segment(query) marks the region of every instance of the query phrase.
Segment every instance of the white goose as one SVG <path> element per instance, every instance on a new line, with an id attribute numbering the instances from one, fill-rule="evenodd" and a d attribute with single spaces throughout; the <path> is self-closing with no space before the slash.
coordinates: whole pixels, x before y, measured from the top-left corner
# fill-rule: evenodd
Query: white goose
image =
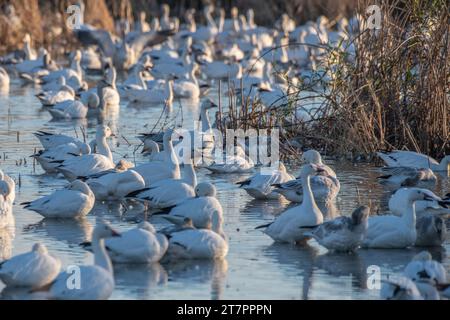
<path id="1" fill-rule="evenodd" d="M 421 201 L 419 200 L 415 202 L 415 211 L 418 218 L 428 215 L 450 215 L 450 201 L 448 204 L 446 200 L 428 201 Z M 395 215 L 402 215 L 402 214 L 408 203 L 409 188 L 399 188 L 390 198 L 388 204 L 389 210 Z"/>
<path id="2" fill-rule="evenodd" d="M 411 188 L 407 190 L 406 205 L 402 211 L 402 216 L 387 215 L 371 217 L 369 219 L 369 225 L 366 237 L 363 244 L 363 247 L 370 248 L 405 248 L 414 245 L 417 239 L 416 224 L 415 202 L 418 200 L 437 201 L 442 200 L 427 189 Z"/>
<path id="3" fill-rule="evenodd" d="M 200 63 L 202 72 L 210 79 L 238 79 L 242 78 L 243 73 L 242 66 L 238 63 L 227 64 L 227 63 L 221 61 L 205 62 L 201 62 L 197 61 Z"/>
<path id="4" fill-rule="evenodd" d="M 169 240 L 169 247 L 167 253 L 168 258 L 176 260 L 181 259 L 222 259 L 226 257 L 229 247 L 224 234 L 222 236 L 211 230 L 205 229 L 197 229 L 194 227 L 191 219 L 173 216 L 166 216 L 165 218 L 169 221 L 177 225 L 177 227 L 163 230 L 162 232 L 166 232 Z"/>
<path id="5" fill-rule="evenodd" d="M 213 40 L 218 33 L 218 31 L 219 31 L 215 22 L 211 15 L 214 9 L 213 5 L 209 5 L 204 8 L 203 12 L 207 22 L 207 26 L 201 26 L 196 28 L 196 31 L 191 34 L 192 38 L 195 42 L 199 42 L 203 41 L 208 42 L 214 41 Z"/>
<path id="6" fill-rule="evenodd" d="M 321 167 L 314 164 L 307 164 L 302 169 L 301 173 L 302 183 L 304 187 L 304 198 L 301 205 L 286 210 L 271 223 L 256 228 L 258 229 L 265 228 L 264 232 L 277 242 L 294 243 L 306 242 L 310 237 L 306 235 L 309 228 L 319 226 L 323 221 L 323 216 L 314 199 L 310 184 L 310 176 L 322 171 Z"/>
<path id="7" fill-rule="evenodd" d="M 86 216 L 91 210 L 95 203 L 95 196 L 87 184 L 79 180 L 74 180 L 69 186 L 64 189 L 56 191 L 49 195 L 30 202 L 21 203 L 25 208 L 38 213 L 46 218 L 76 218 Z"/>
<path id="8" fill-rule="evenodd" d="M 105 248 L 104 239 L 120 236 L 119 233 L 112 229 L 110 225 L 104 222 L 100 222 L 95 228 L 93 233 L 92 242 L 94 257 L 94 265 L 86 266 L 79 266 L 80 276 L 80 288 L 75 290 L 66 285 L 70 282 L 70 278 L 73 274 L 73 271 L 61 272 L 54 282 L 52 282 L 45 295 L 50 299 L 65 300 L 101 300 L 108 299 L 114 290 L 115 285 L 111 261 Z"/>
<path id="9" fill-rule="evenodd" d="M 62 145 L 73 143 L 79 147 L 84 150 L 87 148 L 85 143 L 76 138 L 61 134 L 55 134 L 44 131 L 39 131 L 33 134 L 38 138 L 44 149 L 48 150 L 56 147 Z M 85 152 L 88 153 L 90 152 Z"/>
<path id="10" fill-rule="evenodd" d="M 0 67 L 0 90 L 1 92 L 6 91 L 9 89 L 10 79 L 8 74 L 4 68 Z"/>
<path id="11" fill-rule="evenodd" d="M 198 65 L 195 63 L 193 63 L 189 72 L 188 73 L 189 76 L 188 79 L 176 79 L 173 84 L 173 92 L 175 98 L 194 99 L 198 99 L 200 95 L 200 89 L 198 81 L 195 74 L 199 69 Z"/>
<path id="12" fill-rule="evenodd" d="M 11 185 L 4 180 L 0 180 L 0 229 L 7 228 L 13 228 L 15 225 L 15 221 L 14 217 L 12 213 L 12 199 L 13 199 L 12 195 L 14 194 L 14 190 Z"/>
<path id="13" fill-rule="evenodd" d="M 56 173 L 59 171 L 55 168 L 60 165 L 59 161 L 63 161 L 86 154 L 90 154 L 91 150 L 90 145 L 82 143 L 84 144 L 77 145 L 71 142 L 71 143 L 59 145 L 47 150 L 40 150 L 35 154 L 31 156 L 38 162 L 46 173 Z"/>
<path id="14" fill-rule="evenodd" d="M 228 174 L 235 173 L 246 173 L 252 171 L 255 165 L 252 159 L 247 157 L 244 150 L 241 146 L 238 145 L 235 147 L 236 155 L 226 155 L 225 162 L 221 159 L 206 167 L 205 168 L 214 173 L 224 173 Z"/>
<path id="15" fill-rule="evenodd" d="M 80 50 L 76 50 L 75 53 L 72 58 L 71 64 L 69 68 L 53 71 L 49 73 L 49 74 L 42 77 L 42 81 L 45 83 L 49 83 L 57 80 L 61 77 L 68 79 L 74 76 L 79 78 L 80 79 L 84 78 L 83 77 L 82 70 L 80 63 L 82 55 Z"/>
<path id="16" fill-rule="evenodd" d="M 443 265 L 437 261 L 433 260 L 431 255 L 428 251 L 423 251 L 415 256 L 411 262 L 405 267 L 404 271 L 404 275 L 416 282 L 416 285 L 421 282 L 425 282 L 433 285 L 440 284 L 447 284 L 447 273 Z M 419 284 L 418 287 L 419 291 L 421 291 L 421 287 Z"/>
<path id="17" fill-rule="evenodd" d="M 417 218 L 416 225 L 417 238 L 414 246 L 431 247 L 435 247 L 443 245 L 447 239 L 447 235 L 448 233 L 445 219 L 434 215 L 427 214 Z"/>
<path id="18" fill-rule="evenodd" d="M 166 80 L 163 87 L 159 87 L 150 89 L 149 90 L 145 84 L 145 88 L 138 89 L 126 87 L 125 90 L 129 100 L 133 102 L 145 103 L 154 104 L 162 104 L 166 103 L 170 104 L 173 100 L 173 80 Z"/>
<path id="19" fill-rule="evenodd" d="M 171 216 L 173 216 L 191 219 L 195 228 L 202 229 L 209 229 L 221 235 L 223 234 L 222 226 L 223 220 L 223 209 L 216 197 L 216 188 L 211 183 L 200 183 L 195 187 L 196 198 L 190 198 L 172 207 L 167 208 L 161 213 L 167 213 Z M 153 215 L 157 215 L 160 213 L 156 213 Z"/>
<path id="20" fill-rule="evenodd" d="M 419 168 L 403 167 L 385 167 L 381 169 L 385 174 L 385 175 L 378 177 L 380 183 L 388 185 L 397 187 L 404 186 L 408 186 L 412 187 L 414 186 L 421 187 L 423 183 L 424 185 L 436 184 L 437 178 L 431 169 L 424 168 L 418 169 Z"/>
<path id="21" fill-rule="evenodd" d="M 272 185 L 281 184 L 290 181 L 294 179 L 287 171 L 283 163 L 280 162 L 278 170 L 275 170 L 270 173 L 268 172 L 258 173 L 250 178 L 244 181 L 238 183 L 249 195 L 256 199 L 277 199 L 280 197 L 280 193 L 274 192 L 274 186 Z"/>
<path id="22" fill-rule="evenodd" d="M 165 159 L 165 161 L 152 162 L 135 167 L 134 170 L 141 175 L 144 179 L 146 186 L 152 186 L 155 182 L 166 179 L 180 179 L 181 177 L 180 171 L 177 158 L 172 143 L 172 139 L 179 135 L 175 130 L 167 130 L 164 134 L 163 140 Z"/>
<path id="23" fill-rule="evenodd" d="M 357 249 L 362 244 L 368 227 L 368 219 L 370 212 L 370 208 L 366 206 L 361 206 L 355 210 L 350 217 L 344 216 L 325 222 L 309 233 L 309 235 L 317 241 L 321 245 L 330 250 L 341 252 L 351 252 Z"/>
<path id="24" fill-rule="evenodd" d="M 36 95 L 36 96 L 41 102 L 44 106 L 53 106 L 57 104 L 58 103 L 68 100 L 74 100 L 75 98 L 75 92 L 70 86 L 66 85 L 62 85 L 57 91 L 54 91 L 42 92 Z"/>
<path id="25" fill-rule="evenodd" d="M 108 173 L 97 178 L 88 179 L 87 183 L 95 195 L 96 200 L 101 201 L 110 201 L 121 200 L 130 193 L 141 189 L 145 187 L 145 181 L 138 173 L 133 170 L 125 170 L 126 171 L 121 171 Z"/>
<path id="26" fill-rule="evenodd" d="M 171 179 L 161 180 L 151 184 L 149 187 L 130 193 L 127 197 L 136 199 L 147 202 L 151 208 L 164 209 L 179 204 L 187 199 L 195 197 L 195 191 L 194 189 L 197 185 L 197 180 L 194 167 L 192 163 L 185 164 L 185 172 L 186 176 L 182 179 Z"/>
<path id="27" fill-rule="evenodd" d="M 442 171 L 447 172 L 450 161 L 450 155 L 446 155 L 441 161 L 440 163 L 434 159 L 426 155 L 410 151 L 392 151 L 394 152 L 387 153 L 377 152 L 378 156 L 385 162 L 387 166 L 394 167 L 399 167 L 424 168 L 430 168 L 433 172 L 438 171 Z"/>
<path id="28" fill-rule="evenodd" d="M 335 199 L 340 190 L 340 183 L 336 176 L 335 172 L 328 166 L 323 163 L 320 153 L 314 150 L 307 150 L 302 156 L 302 161 L 308 163 L 318 165 L 322 169 L 320 174 L 311 177 L 311 188 L 316 201 L 322 203 L 330 203 Z M 276 189 L 274 191 L 283 195 L 288 201 L 299 203 L 303 201 L 303 192 L 302 181 L 301 177 L 296 179 L 279 185 L 275 185 Z"/>
<path id="29" fill-rule="evenodd" d="M 115 136 L 114 135 L 109 127 L 104 125 L 100 125 L 97 127 L 96 140 L 96 149 L 99 154 L 90 154 L 77 157 L 64 161 L 57 161 L 60 165 L 56 167 L 57 171 L 63 174 L 65 178 L 71 181 L 77 179 L 77 177 L 84 177 L 107 170 L 111 169 L 115 167 L 111 151 L 106 140 L 109 137 Z"/>
<path id="30" fill-rule="evenodd" d="M 384 281 L 380 293 L 380 297 L 385 300 L 424 300 L 420 293 L 416 285 L 412 280 L 407 277 L 403 276 L 398 276 L 396 277 L 391 277 Z"/>
<path id="31" fill-rule="evenodd" d="M 98 83 L 97 88 L 97 94 L 100 99 L 100 106 L 106 107 L 109 106 L 118 106 L 120 103 L 120 96 L 117 90 L 116 83 L 117 72 L 115 68 L 109 64 L 106 64 L 105 70 L 104 79 Z"/>
<path id="32" fill-rule="evenodd" d="M 31 251 L 15 256 L 8 260 L 4 261 L 0 264 L 0 278 L 5 285 L 9 287 L 27 287 L 37 289 L 47 285 L 53 281 L 56 278 L 60 271 L 61 265 L 61 261 L 57 258 L 49 254 L 47 248 L 42 244 L 36 242 Z"/>
<path id="33" fill-rule="evenodd" d="M 106 239 L 105 246 L 109 256 L 113 263 L 140 263 L 149 264 L 158 262 L 163 257 L 167 250 L 169 244 L 165 235 L 161 233 L 157 233 L 154 227 L 149 223 L 143 220 L 137 227 L 121 233 L 121 237 L 116 238 Z M 86 249 L 91 249 L 92 243 L 84 243 L 82 244 Z"/>
<path id="34" fill-rule="evenodd" d="M 98 108 L 100 101 L 98 95 L 92 92 L 88 96 L 88 103 L 86 106 L 83 102 L 76 100 L 67 100 L 59 103 L 55 105 L 51 108 L 47 109 L 54 119 L 83 119 L 87 117 L 89 113 L 89 110 L 94 110 Z"/>

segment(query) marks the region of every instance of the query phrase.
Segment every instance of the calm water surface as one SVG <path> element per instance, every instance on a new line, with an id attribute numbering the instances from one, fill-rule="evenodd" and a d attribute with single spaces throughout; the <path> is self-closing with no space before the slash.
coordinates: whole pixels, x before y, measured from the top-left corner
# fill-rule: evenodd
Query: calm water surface
<path id="1" fill-rule="evenodd" d="M 380 265 L 383 274 L 399 272 L 420 249 L 416 248 L 404 250 L 360 250 L 355 254 L 343 254 L 329 253 L 312 241 L 310 248 L 299 248 L 289 245 L 274 244 L 270 238 L 254 228 L 261 224 L 272 220 L 274 216 L 284 210 L 290 203 L 275 201 L 256 201 L 249 197 L 246 192 L 237 188 L 234 183 L 248 176 L 210 175 L 206 169 L 200 169 L 198 173 L 199 181 L 212 181 L 218 189 L 218 197 L 224 208 L 225 230 L 229 237 L 230 249 L 227 260 L 218 262 L 205 262 L 193 261 L 149 266 L 125 265 L 115 266 L 116 287 L 111 299 L 378 299 L 379 291 L 367 289 L 367 266 Z M 44 175 L 40 166 L 34 167 L 30 155 L 41 145 L 31 132 L 42 130 L 73 135 L 80 134 L 80 126 L 86 125 L 89 139 L 94 139 L 96 120 L 76 122 L 52 122 L 49 113 L 43 109 L 35 95 L 40 88 L 24 87 L 14 79 L 8 96 L 0 96 L 0 167 L 22 185 L 18 187 L 14 212 L 16 223 L 14 232 L 0 231 L 0 254 L 2 258 L 28 251 L 35 242 L 43 242 L 50 251 L 62 259 L 64 266 L 75 264 L 92 264 L 93 256 L 79 247 L 79 243 L 89 239 L 97 217 L 102 217 L 110 221 L 120 230 L 126 230 L 132 227 L 137 214 L 133 212 L 122 213 L 116 204 L 98 204 L 85 221 L 44 220 L 36 213 L 22 209 L 19 203 L 32 200 L 65 185 L 65 180 Z M 386 211 L 386 202 L 390 193 L 375 182 L 379 171 L 374 166 L 363 164 L 338 163 L 326 161 L 336 169 L 341 183 L 341 189 L 337 202 L 337 212 L 347 216 L 360 203 L 371 205 L 381 212 Z M 139 163 L 147 161 L 135 150 L 140 141 L 135 137 L 137 133 L 150 131 L 160 118 L 162 107 L 133 106 L 124 101 L 119 108 L 109 119 L 111 128 L 119 136 L 110 142 L 116 159 L 125 156 Z M 190 128 L 194 119 L 198 119 L 198 103 L 174 103 L 172 112 L 162 116 L 163 120 Z M 444 247 L 430 249 L 434 258 L 444 263 L 446 270 L 450 271 L 450 263 L 446 253 L 450 248 L 448 240 Z M 435 190 L 438 194 L 449 193 L 449 178 L 441 178 Z M 151 218 L 151 222 L 159 227 L 165 222 Z M 289 167 L 294 173 L 298 173 L 298 167 Z"/>

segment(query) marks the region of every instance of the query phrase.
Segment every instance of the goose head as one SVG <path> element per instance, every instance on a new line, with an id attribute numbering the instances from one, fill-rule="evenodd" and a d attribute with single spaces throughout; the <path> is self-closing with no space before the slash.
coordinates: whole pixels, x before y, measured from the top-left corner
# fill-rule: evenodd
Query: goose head
<path id="1" fill-rule="evenodd" d="M 195 188 L 195 192 L 197 197 L 215 197 L 216 195 L 216 189 L 214 185 L 210 183 L 199 183 Z"/>
<path id="2" fill-rule="evenodd" d="M 323 164 L 321 156 L 319 152 L 315 150 L 309 150 L 305 152 L 304 152 L 301 159 L 302 161 L 303 162 L 321 165 Z"/>
<path id="3" fill-rule="evenodd" d="M 105 125 L 98 125 L 97 128 L 96 136 L 99 138 L 102 138 L 115 137 L 115 135 L 112 131 L 109 126 Z"/>
<path id="4" fill-rule="evenodd" d="M 101 239 L 109 238 L 114 237 L 121 237 L 120 233 L 113 229 L 110 224 L 105 221 L 101 220 L 102 221 L 99 221 L 95 228 L 93 232 L 93 238 L 98 240 Z"/>
<path id="5" fill-rule="evenodd" d="M 278 169 L 278 171 L 285 173 L 287 172 L 287 170 L 285 166 L 282 162 L 279 162 Z"/>
<path id="6" fill-rule="evenodd" d="M 388 300 L 403 300 L 420 299 L 421 297 L 419 292 L 414 282 L 408 278 L 403 276 L 397 277 L 390 277 L 387 281 L 382 281 L 383 285 L 380 292 L 381 298 Z"/>
<path id="7" fill-rule="evenodd" d="M 237 19 L 239 15 L 239 12 L 237 7 L 232 7 L 231 10 L 230 15 L 231 13 L 231 18 L 233 19 Z"/>
<path id="8" fill-rule="evenodd" d="M 315 175 L 324 171 L 324 169 L 319 165 L 309 163 L 305 165 L 302 168 L 300 175 L 300 177 L 305 177 Z"/>
<path id="9" fill-rule="evenodd" d="M 161 7 L 161 16 L 164 18 L 168 18 L 170 15 L 170 6 L 167 4 L 162 4 Z"/>
<path id="10" fill-rule="evenodd" d="M 48 251 L 45 245 L 40 243 L 35 243 L 32 248 L 32 251 L 37 252 L 41 254 L 47 254 L 48 252 Z"/>
<path id="11" fill-rule="evenodd" d="M 217 108 L 218 107 L 212 100 L 208 98 L 209 99 L 207 99 L 203 101 L 201 106 L 201 110 L 208 110 L 213 108 Z"/>
<path id="12" fill-rule="evenodd" d="M 144 154 L 150 154 L 150 155 L 159 153 L 160 151 L 158 143 L 150 139 L 145 139 L 144 142 L 144 144 L 142 152 Z"/>
<path id="13" fill-rule="evenodd" d="M 353 211 L 352 216 L 352 223 L 355 225 L 359 225 L 366 222 L 370 214 L 370 208 L 367 206 L 361 206 L 359 207 Z"/>
<path id="14" fill-rule="evenodd" d="M 412 202 L 420 200 L 429 201 L 433 202 L 434 201 L 438 201 L 436 202 L 441 203 L 443 202 L 441 198 L 437 196 L 432 192 L 430 190 L 418 188 L 408 188 L 406 192 L 406 196 L 408 201 L 412 203 Z"/>

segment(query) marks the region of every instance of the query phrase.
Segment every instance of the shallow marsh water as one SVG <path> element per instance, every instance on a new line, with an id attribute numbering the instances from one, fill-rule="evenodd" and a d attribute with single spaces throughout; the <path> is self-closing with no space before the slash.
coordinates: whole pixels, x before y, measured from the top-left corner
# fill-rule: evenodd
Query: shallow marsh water
<path id="1" fill-rule="evenodd" d="M 210 175 L 206 169 L 200 169 L 198 173 L 199 181 L 212 181 L 218 189 L 218 197 L 224 208 L 225 230 L 229 237 L 230 249 L 227 260 L 218 262 L 205 262 L 193 261 L 149 266 L 131 265 L 115 266 L 116 288 L 111 299 L 377 299 L 380 292 L 367 288 L 367 266 L 379 265 L 383 274 L 400 271 L 421 248 L 402 250 L 360 250 L 355 254 L 342 254 L 330 253 L 313 242 L 310 247 L 300 248 L 289 245 L 274 244 L 270 238 L 253 228 L 268 221 L 290 204 L 280 201 L 255 201 L 234 184 L 248 176 Z M 22 87 L 18 80 L 13 80 L 8 96 L 0 96 L 0 167 L 19 182 L 14 210 L 16 225 L 13 232 L 0 232 L 0 254 L 4 257 L 28 251 L 35 242 L 43 242 L 50 251 L 62 259 L 64 265 L 93 263 L 93 256 L 78 246 L 80 242 L 88 240 L 96 219 L 100 216 L 110 221 L 121 231 L 133 227 L 136 213 L 130 212 L 122 213 L 116 204 L 98 204 L 90 215 L 83 221 L 44 220 L 36 213 L 22 209 L 19 203 L 32 200 L 66 184 L 65 180 L 45 175 L 38 165 L 34 168 L 30 155 L 40 146 L 38 140 L 31 134 L 37 130 L 45 130 L 74 135 L 81 125 L 88 125 L 87 135 L 91 140 L 95 134 L 95 119 L 84 122 L 53 122 L 48 112 L 43 109 L 35 95 L 40 88 Z M 337 210 L 343 214 L 349 214 L 359 203 L 370 204 L 381 212 L 385 211 L 389 192 L 377 183 L 378 168 L 367 164 L 338 163 L 327 161 L 336 171 L 341 183 L 341 189 L 337 202 Z M 111 128 L 119 136 L 111 142 L 116 160 L 126 154 L 130 160 L 141 163 L 146 161 L 134 147 L 139 144 L 136 134 L 151 130 L 160 117 L 162 106 L 128 106 L 124 100 L 117 113 L 109 118 Z M 181 113 L 178 102 L 174 102 L 173 109 L 168 118 L 176 118 L 179 125 L 182 117 L 184 125 L 190 129 L 194 119 L 198 119 L 198 102 L 189 106 L 184 103 Z M 430 249 L 434 258 L 444 263 L 446 270 L 450 271 L 450 262 L 446 253 L 450 248 L 448 240 L 444 247 Z M 450 191 L 448 178 L 441 178 L 435 191 L 441 195 Z M 160 227 L 163 221 L 151 218 L 151 222 Z M 298 167 L 289 167 L 293 172 L 298 173 Z M 8 292 L 3 292 L 3 297 L 8 299 Z"/>

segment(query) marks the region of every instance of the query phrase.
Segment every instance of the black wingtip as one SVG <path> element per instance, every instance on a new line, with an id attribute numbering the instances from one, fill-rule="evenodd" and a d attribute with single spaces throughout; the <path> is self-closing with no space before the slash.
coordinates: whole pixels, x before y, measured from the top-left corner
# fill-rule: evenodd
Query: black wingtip
<path id="1" fill-rule="evenodd" d="M 141 193 L 145 191 L 147 191 L 151 189 L 149 188 L 145 188 L 143 189 L 137 190 L 130 193 L 125 196 L 127 198 L 135 198 L 137 196 Z"/>
<path id="2" fill-rule="evenodd" d="M 267 224 L 263 225 L 262 225 L 255 227 L 255 230 L 266 228 L 270 226 L 273 222 Z"/>

